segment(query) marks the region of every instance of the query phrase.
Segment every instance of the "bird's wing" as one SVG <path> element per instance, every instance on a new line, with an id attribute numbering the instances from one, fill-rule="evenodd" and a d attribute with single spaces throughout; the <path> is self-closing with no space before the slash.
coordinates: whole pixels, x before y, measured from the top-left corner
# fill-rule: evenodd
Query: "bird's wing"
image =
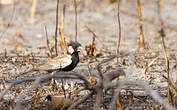
<path id="1" fill-rule="evenodd" d="M 48 65 L 49 64 L 53 67 L 50 69 L 60 69 L 64 68 L 72 63 L 72 58 L 71 60 L 72 56 L 68 55 L 64 55 L 62 56 L 58 56 L 48 61 Z"/>

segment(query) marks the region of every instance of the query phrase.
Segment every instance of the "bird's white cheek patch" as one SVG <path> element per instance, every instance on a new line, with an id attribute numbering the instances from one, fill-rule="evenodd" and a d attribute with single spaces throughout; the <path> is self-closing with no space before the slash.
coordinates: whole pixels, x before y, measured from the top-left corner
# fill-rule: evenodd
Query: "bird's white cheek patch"
<path id="1" fill-rule="evenodd" d="M 68 48 L 68 51 L 71 55 L 74 51 L 74 50 L 70 45 Z"/>

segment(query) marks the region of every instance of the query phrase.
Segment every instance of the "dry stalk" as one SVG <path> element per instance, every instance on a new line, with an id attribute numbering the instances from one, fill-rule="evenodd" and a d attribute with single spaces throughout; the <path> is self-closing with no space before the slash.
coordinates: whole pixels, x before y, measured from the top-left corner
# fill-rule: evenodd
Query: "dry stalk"
<path id="1" fill-rule="evenodd" d="M 8 31 L 8 29 L 11 25 L 14 17 L 15 17 L 15 13 L 16 9 L 15 11 L 15 5 L 13 5 L 13 10 L 9 21 L 7 25 L 7 28 L 5 28 L 4 32 L 3 30 L 0 36 L 0 40 L 2 38 L 4 34 Z"/>
<path id="2" fill-rule="evenodd" d="M 99 108 L 104 105 L 104 101 L 103 90 L 103 74 L 102 74 L 100 66 L 98 64 L 97 69 L 99 77 L 99 81 L 97 85 L 99 86 L 96 88 L 97 93 L 96 96 L 96 102 L 94 106 L 95 110 L 97 108 Z"/>
<path id="3" fill-rule="evenodd" d="M 64 3 L 63 10 L 61 18 L 61 25 L 59 29 L 60 39 L 60 46 L 62 50 L 64 53 L 65 54 L 67 54 L 67 45 L 65 39 L 64 34 L 63 30 L 64 32 L 64 26 L 65 12 L 65 5 Z"/>
<path id="4" fill-rule="evenodd" d="M 142 51 L 144 50 L 145 46 L 144 38 L 143 29 L 143 22 L 142 13 L 140 0 L 137 0 L 138 9 L 139 21 L 140 37 L 139 42 L 139 50 Z"/>
<path id="5" fill-rule="evenodd" d="M 121 99 L 121 97 L 120 93 L 117 97 L 116 102 L 116 110 L 123 110 L 123 107 Z"/>
<path id="6" fill-rule="evenodd" d="M 7 58 L 7 51 L 8 50 L 4 49 L 4 58 Z"/>
<path id="7" fill-rule="evenodd" d="M 57 0 L 57 4 L 56 13 L 56 23 L 55 36 L 55 52 L 56 54 L 54 55 L 58 56 L 57 47 L 57 41 L 58 27 L 58 16 L 59 4 L 59 0 Z"/>
<path id="8" fill-rule="evenodd" d="M 32 3 L 31 9 L 30 12 L 30 18 L 29 22 L 30 24 L 34 24 L 35 13 L 36 11 L 37 0 L 33 0 Z"/>
<path id="9" fill-rule="evenodd" d="M 173 106 L 175 106 L 174 101 L 173 103 L 173 99 L 176 98 L 170 93 L 177 94 L 177 89 L 172 79 L 172 75 L 170 71 L 169 62 L 169 60 L 167 54 L 165 42 L 164 37 L 165 39 L 166 35 L 164 29 L 164 23 L 163 21 L 161 12 L 163 8 L 162 3 L 162 1 L 160 0 L 158 0 L 158 16 L 161 26 L 161 28 L 159 32 L 161 37 L 161 41 L 163 49 L 163 51 L 166 63 L 167 68 L 166 72 L 167 71 L 168 76 L 167 80 L 168 84 L 167 96 L 169 104 L 171 99 L 171 101 Z M 171 90 L 172 88 L 173 92 Z"/>
<path id="10" fill-rule="evenodd" d="M 157 28 L 161 25 L 157 24 L 159 23 L 154 20 L 155 19 L 144 18 L 143 17 L 143 21 Z M 138 18 L 137 14 L 133 13 L 133 12 L 125 10 L 126 9 L 121 9 L 121 13 L 122 13 L 130 17 L 134 18 Z M 166 24 L 166 28 L 168 28 L 168 29 L 173 31 L 177 31 L 177 28 L 175 24 L 170 24 L 167 22 L 166 21 L 167 26 Z"/>
<path id="11" fill-rule="evenodd" d="M 103 81 L 104 77 L 102 72 L 101 69 L 101 65 L 110 61 L 114 59 L 115 58 L 117 58 L 117 55 L 116 57 L 112 57 L 105 59 L 99 63 L 96 67 L 96 68 L 98 72 L 99 77 L 99 81 L 96 86 L 97 95 L 96 96 L 96 105 L 95 103 L 94 108 L 100 108 L 103 104 L 104 106 L 104 100 L 103 93 L 104 85 Z"/>
<path id="12" fill-rule="evenodd" d="M 73 4 L 75 13 L 75 22 L 74 20 L 75 26 L 75 41 L 77 41 L 77 5 L 76 0 L 73 0 Z"/>
<path id="13" fill-rule="evenodd" d="M 117 19 L 119 28 L 118 26 L 117 42 L 117 56 L 119 54 L 119 50 L 121 38 L 121 28 L 120 15 L 120 6 L 121 0 L 118 0 L 117 4 L 118 2 L 117 6 L 118 4 L 117 9 Z M 118 62 L 118 56 L 117 58 L 117 64 Z"/>
<path id="14" fill-rule="evenodd" d="M 47 29 L 45 25 L 46 38 L 46 40 L 47 48 L 49 52 L 49 56 L 52 57 L 52 52 L 49 45 L 50 44 L 49 41 L 47 31 Z"/>
<path id="15" fill-rule="evenodd" d="M 104 105 L 104 101 L 103 88 L 102 87 L 98 87 L 96 91 L 97 91 L 96 98 L 96 102 L 94 106 L 94 108 L 95 110 L 102 107 Z"/>

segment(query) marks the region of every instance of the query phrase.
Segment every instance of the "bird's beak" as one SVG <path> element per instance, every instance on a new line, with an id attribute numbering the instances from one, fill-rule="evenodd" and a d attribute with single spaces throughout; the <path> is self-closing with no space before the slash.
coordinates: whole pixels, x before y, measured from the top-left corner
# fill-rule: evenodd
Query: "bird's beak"
<path id="1" fill-rule="evenodd" d="M 79 46 L 77 49 L 78 52 L 81 52 L 83 49 L 83 47 Z"/>

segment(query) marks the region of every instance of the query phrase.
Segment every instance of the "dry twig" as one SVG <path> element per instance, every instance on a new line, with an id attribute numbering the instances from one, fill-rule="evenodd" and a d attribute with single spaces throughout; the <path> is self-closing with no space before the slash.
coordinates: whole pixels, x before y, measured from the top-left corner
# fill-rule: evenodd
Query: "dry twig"
<path id="1" fill-rule="evenodd" d="M 46 42 L 49 53 L 50 53 L 49 56 L 52 57 L 52 52 L 49 45 L 50 44 L 49 41 L 47 31 L 47 29 L 45 25 L 46 38 Z"/>
<path id="2" fill-rule="evenodd" d="M 86 26 L 86 28 L 87 28 L 89 32 L 93 34 L 91 47 L 91 51 L 90 49 L 91 53 L 90 52 L 91 56 L 94 56 L 95 47 L 94 49 L 95 45 L 95 41 L 96 35 L 90 28 Z"/>
<path id="3" fill-rule="evenodd" d="M 121 38 L 121 28 L 120 15 L 120 6 L 121 0 L 118 0 L 117 4 L 118 2 L 117 11 L 117 19 L 119 28 L 118 28 L 117 41 L 117 56 L 119 54 L 119 50 Z M 117 64 L 118 62 L 118 57 L 117 59 Z"/>
<path id="4" fill-rule="evenodd" d="M 168 91 L 167 96 L 169 104 L 171 99 L 171 101 L 173 106 L 175 106 L 175 103 L 173 102 L 174 100 L 172 99 L 176 98 L 172 95 L 171 94 L 172 90 L 171 92 L 171 88 L 173 90 L 173 94 L 177 94 L 177 89 L 172 79 L 172 73 L 171 75 L 169 64 L 170 66 L 169 61 L 167 54 L 166 47 L 164 39 L 166 36 L 164 29 L 164 23 L 162 18 L 162 14 L 161 13 L 163 5 L 162 7 L 161 3 L 162 5 L 161 0 L 158 0 L 157 4 L 158 2 L 158 16 L 161 26 L 161 28 L 159 32 L 161 37 L 161 41 L 163 49 L 164 56 L 166 61 L 167 71 L 166 69 L 168 76 L 168 81 L 167 79 L 168 83 Z"/>

